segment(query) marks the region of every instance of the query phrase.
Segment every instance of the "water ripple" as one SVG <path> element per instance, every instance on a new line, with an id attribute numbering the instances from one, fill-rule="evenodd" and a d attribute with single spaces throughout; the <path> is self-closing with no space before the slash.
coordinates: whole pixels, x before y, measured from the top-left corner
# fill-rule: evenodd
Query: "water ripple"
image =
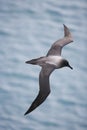
<path id="1" fill-rule="evenodd" d="M 37 129 L 45 130 L 52 129 L 59 130 L 57 129 L 66 130 L 86 130 L 87 128 L 87 113 L 86 115 L 87 109 L 87 82 L 86 84 L 87 78 L 86 73 L 87 69 L 86 62 L 87 47 L 86 43 L 87 39 L 87 28 L 86 30 L 87 22 L 87 12 L 86 8 L 87 4 L 86 0 L 81 1 L 77 0 L 69 1 L 71 0 L 64 1 L 66 0 L 58 1 L 49 0 L 39 1 L 41 0 L 33 1 L 35 0 L 29 1 L 27 0 L 23 1 L 14 0 L 16 1 L 9 0 L 6 1 L 0 1 L 0 60 L 0 119 L 0 130 L 16 130 L 14 129 L 22 130 L 39 130 Z M 51 94 L 44 103 L 28 116 L 24 117 L 24 113 L 30 105 L 38 93 L 39 88 L 38 77 L 41 68 L 25 64 L 25 61 L 34 58 L 41 56 L 46 54 L 52 43 L 63 36 L 63 23 L 69 26 L 70 30 L 72 31 L 74 42 L 64 48 L 63 52 L 63 56 L 69 60 L 74 69 L 72 71 L 66 68 L 61 70 L 55 71 L 52 75 L 50 79 L 51 90 Z"/>

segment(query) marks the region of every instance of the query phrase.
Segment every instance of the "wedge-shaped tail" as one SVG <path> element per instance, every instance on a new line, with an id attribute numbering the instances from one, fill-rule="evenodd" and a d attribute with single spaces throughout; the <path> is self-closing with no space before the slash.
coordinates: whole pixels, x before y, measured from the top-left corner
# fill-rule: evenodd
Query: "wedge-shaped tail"
<path id="1" fill-rule="evenodd" d="M 45 58 L 44 57 L 40 57 L 40 58 L 33 59 L 25 62 L 25 63 L 30 64 L 31 64 L 35 65 L 39 63 L 41 59 Z"/>

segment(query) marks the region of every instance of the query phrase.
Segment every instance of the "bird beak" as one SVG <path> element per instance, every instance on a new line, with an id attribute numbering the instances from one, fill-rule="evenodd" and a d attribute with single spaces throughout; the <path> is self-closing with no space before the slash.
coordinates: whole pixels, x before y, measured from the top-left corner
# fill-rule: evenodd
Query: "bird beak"
<path id="1" fill-rule="evenodd" d="M 74 69 L 69 65 L 67 66 L 71 69 Z"/>

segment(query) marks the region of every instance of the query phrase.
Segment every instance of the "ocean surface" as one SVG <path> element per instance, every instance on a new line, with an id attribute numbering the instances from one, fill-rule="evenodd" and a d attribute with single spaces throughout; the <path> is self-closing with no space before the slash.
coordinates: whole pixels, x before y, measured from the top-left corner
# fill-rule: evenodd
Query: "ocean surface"
<path id="1" fill-rule="evenodd" d="M 87 130 L 87 0 L 41 0 L 0 0 L 0 130 Z M 25 64 L 25 61 L 45 55 L 46 55 L 53 42 L 58 39 L 63 37 L 63 24 L 67 25 L 70 29 L 73 35 L 74 42 L 64 47 L 63 50 L 62 56 L 69 60 L 70 64 L 73 68 L 73 70 L 65 67 L 59 70 L 54 71 L 51 76 L 50 79 L 51 92 L 49 96 L 45 102 L 31 113 L 25 117 L 24 114 L 38 94 L 39 86 L 38 81 L 39 73 L 41 68 L 38 66 L 36 66 Z"/>

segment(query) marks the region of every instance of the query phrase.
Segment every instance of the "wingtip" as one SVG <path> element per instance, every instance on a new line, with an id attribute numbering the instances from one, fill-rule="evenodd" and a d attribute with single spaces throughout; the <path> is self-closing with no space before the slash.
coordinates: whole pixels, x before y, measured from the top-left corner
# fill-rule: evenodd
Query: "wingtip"
<path id="1" fill-rule="evenodd" d="M 24 113 L 24 117 L 25 116 L 29 113 L 25 112 L 27 113 Z"/>
<path id="2" fill-rule="evenodd" d="M 68 29 L 69 31 L 69 28 L 64 24 L 63 23 L 64 29 Z"/>
<path id="3" fill-rule="evenodd" d="M 64 24 L 63 23 L 64 29 L 64 35 L 67 36 L 71 35 L 69 28 Z"/>
<path id="4" fill-rule="evenodd" d="M 28 115 L 26 114 L 28 113 L 24 113 L 24 116 Z"/>
<path id="5" fill-rule="evenodd" d="M 25 116 L 29 113 L 25 112 L 24 115 Z"/>
<path id="6" fill-rule="evenodd" d="M 72 35 L 68 27 L 64 24 L 63 23 L 64 29 L 64 35 L 65 37 L 69 37 L 73 43 Z"/>
<path id="7" fill-rule="evenodd" d="M 63 24 L 64 27 L 67 27 L 65 26 L 67 25 Z"/>
<path id="8" fill-rule="evenodd" d="M 24 114 L 24 116 L 25 116 L 31 112 L 29 108 Z"/>

